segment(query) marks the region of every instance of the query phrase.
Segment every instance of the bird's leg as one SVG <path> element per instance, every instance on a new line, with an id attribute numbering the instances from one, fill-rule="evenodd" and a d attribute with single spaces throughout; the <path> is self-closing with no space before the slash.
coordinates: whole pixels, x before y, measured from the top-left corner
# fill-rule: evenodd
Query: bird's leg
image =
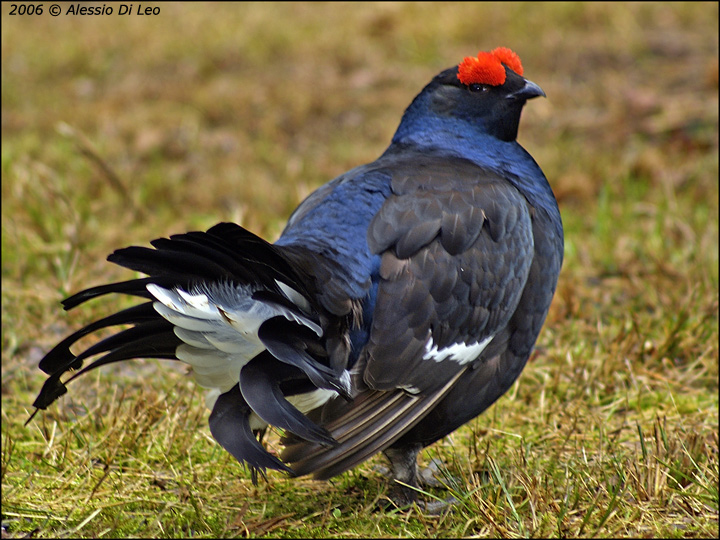
<path id="1" fill-rule="evenodd" d="M 418 489 L 417 457 L 422 447 L 420 443 L 416 443 L 400 447 L 388 448 L 383 452 L 390 464 L 390 476 L 392 483 L 389 489 L 389 493 L 388 497 L 393 505 L 399 508 L 404 508 L 418 502 Z"/>
<path id="2" fill-rule="evenodd" d="M 423 446 L 419 442 L 399 447 L 393 447 L 386 449 L 383 453 L 390 462 L 391 470 L 391 478 L 396 481 L 390 489 L 390 498 L 393 504 L 398 507 L 406 507 L 414 503 L 428 514 L 434 514 L 441 513 L 456 501 L 453 497 L 444 501 L 435 501 L 429 502 L 420 499 L 418 490 L 420 481 L 424 484 L 437 486 L 439 482 L 430 475 L 430 480 L 423 475 L 418 474 L 417 457 Z"/>
<path id="3" fill-rule="evenodd" d="M 391 472 L 391 478 L 396 481 L 395 485 L 391 488 L 394 493 L 392 499 L 401 506 L 405 506 L 417 500 L 419 494 L 416 490 L 419 486 L 418 482 L 417 457 L 422 448 L 421 443 L 416 443 L 404 446 L 386 449 L 383 453 L 390 462 Z"/>

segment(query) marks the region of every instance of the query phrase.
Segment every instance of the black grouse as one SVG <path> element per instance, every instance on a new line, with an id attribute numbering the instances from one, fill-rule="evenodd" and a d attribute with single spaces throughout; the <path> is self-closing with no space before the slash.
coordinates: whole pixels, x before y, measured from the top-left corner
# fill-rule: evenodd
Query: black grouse
<path id="1" fill-rule="evenodd" d="M 93 287 L 63 301 L 66 311 L 100 295 L 119 293 L 143 298 L 142 303 L 91 323 L 60 342 L 39 363 L 48 377 L 33 406 L 43 410 L 67 391 L 65 384 L 90 370 L 117 361 L 149 357 L 178 360 L 190 365 L 198 385 L 208 389 L 210 431 L 216 440 L 239 461 L 250 466 L 254 480 L 268 468 L 327 480 L 382 451 L 390 461 L 395 480 L 417 487 L 416 459 L 418 452 L 480 414 L 508 390 L 525 366 L 548 312 L 563 261 L 563 230 L 556 199 L 540 167 L 516 141 L 521 112 L 527 100 L 545 95 L 539 86 L 524 78 L 520 58 L 508 48 L 499 48 L 473 56 L 435 76 L 409 105 L 387 150 L 374 162 L 354 168 L 314 191 L 292 214 L 280 238 L 273 245 L 233 223 L 221 223 L 204 232 L 189 232 L 151 241 L 152 247 L 130 247 L 114 251 L 107 260 L 149 277 Z M 284 449 L 279 458 L 267 452 L 259 440 L 269 424 L 283 430 Z M 125 328 L 76 354 L 69 347 L 88 334 L 119 324 Z M 60 379 L 68 370 L 76 373 L 64 382 Z"/>

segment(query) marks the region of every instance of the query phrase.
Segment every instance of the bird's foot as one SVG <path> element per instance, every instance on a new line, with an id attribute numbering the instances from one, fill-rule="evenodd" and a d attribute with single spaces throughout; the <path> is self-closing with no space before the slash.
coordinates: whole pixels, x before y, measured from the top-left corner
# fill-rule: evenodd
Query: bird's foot
<path id="1" fill-rule="evenodd" d="M 417 481 L 420 486 L 432 488 L 446 488 L 448 483 L 438 478 L 447 478 L 447 472 L 442 470 L 443 464 L 439 459 L 432 459 L 427 466 L 422 468 L 418 467 L 417 472 Z M 393 479 L 393 474 L 390 468 L 381 464 L 374 466 L 375 471 L 389 479 Z"/>
<path id="2" fill-rule="evenodd" d="M 384 452 L 391 465 L 390 469 L 383 468 L 383 473 L 392 479 L 386 503 L 382 506 L 386 509 L 408 509 L 415 505 L 421 511 L 427 514 L 439 514 L 449 509 L 458 502 L 453 496 L 443 500 L 420 488 L 448 488 L 448 481 L 452 482 L 441 461 L 436 459 L 431 460 L 427 467 L 421 469 L 417 465 L 417 455 L 423 447 L 420 443 L 406 445 L 388 448 Z"/>
<path id="3" fill-rule="evenodd" d="M 384 501 L 380 501 L 379 505 L 384 511 L 395 510 L 407 511 L 415 506 L 423 513 L 429 515 L 439 515 L 449 511 L 458 501 L 455 497 L 451 496 L 445 499 L 434 498 L 431 494 L 417 488 L 397 482 L 389 488 L 389 492 Z"/>

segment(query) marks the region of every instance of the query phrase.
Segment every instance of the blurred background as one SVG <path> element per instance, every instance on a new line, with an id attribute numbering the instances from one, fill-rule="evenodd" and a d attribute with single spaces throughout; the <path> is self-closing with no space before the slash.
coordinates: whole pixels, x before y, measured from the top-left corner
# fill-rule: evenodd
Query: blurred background
<path id="1" fill-rule="evenodd" d="M 42 354 L 71 329 L 106 311 L 93 304 L 68 317 L 57 302 L 78 289 L 129 275 L 104 261 L 112 249 L 231 220 L 272 241 L 279 235 L 290 212 L 312 190 L 346 170 L 375 159 L 387 146 L 407 104 L 436 73 L 479 51 L 507 45 L 521 56 L 526 77 L 543 87 L 548 98 L 530 101 L 523 114 L 518 140 L 540 164 L 557 194 L 566 229 L 566 259 L 556 298 L 534 358 L 521 379 L 518 400 L 532 400 L 553 380 L 552 400 L 560 412 L 576 401 L 589 431 L 605 423 L 636 437 L 638 427 L 667 414 L 674 436 L 698 432 L 697 454 L 717 452 L 718 174 L 718 3 L 396 3 L 141 3 L 159 9 L 158 15 L 120 15 L 117 3 L 112 15 L 66 15 L 70 3 L 61 3 L 62 15 L 11 15 L 12 4 L 2 3 L 2 360 L 3 510 L 33 507 L 23 487 L 38 461 L 17 462 L 18 453 L 29 456 L 47 444 L 39 429 L 22 427 L 43 379 L 35 367 Z M 635 416 L 619 418 L 616 405 L 621 402 Z M 653 498 L 656 508 L 668 502 Z"/>

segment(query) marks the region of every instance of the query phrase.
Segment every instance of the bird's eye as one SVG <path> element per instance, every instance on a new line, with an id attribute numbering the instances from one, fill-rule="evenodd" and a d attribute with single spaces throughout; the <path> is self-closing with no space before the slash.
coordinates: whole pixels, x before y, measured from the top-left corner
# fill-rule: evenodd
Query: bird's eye
<path id="1" fill-rule="evenodd" d="M 469 88 L 471 92 L 476 92 L 483 93 L 489 91 L 490 87 L 487 85 L 474 83 L 469 85 Z"/>

